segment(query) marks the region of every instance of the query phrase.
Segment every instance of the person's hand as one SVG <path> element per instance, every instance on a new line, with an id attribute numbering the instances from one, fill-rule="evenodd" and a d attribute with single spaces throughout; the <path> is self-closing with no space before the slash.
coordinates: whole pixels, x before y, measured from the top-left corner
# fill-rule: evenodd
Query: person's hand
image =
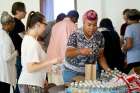
<path id="1" fill-rule="evenodd" d="M 128 50 L 126 50 L 126 45 L 124 43 L 121 48 L 121 49 L 124 53 Z"/>
<path id="2" fill-rule="evenodd" d="M 52 65 L 53 64 L 57 64 L 58 62 L 58 58 L 55 58 L 51 60 Z"/>
<path id="3" fill-rule="evenodd" d="M 128 41 L 124 40 L 124 43 L 123 43 L 121 48 L 124 53 L 127 51 L 126 46 L 127 46 L 127 42 Z"/>
<path id="4" fill-rule="evenodd" d="M 99 50 L 99 57 L 103 57 L 104 55 L 104 50 L 105 49 L 101 48 Z"/>
<path id="5" fill-rule="evenodd" d="M 90 48 L 80 48 L 79 50 L 81 55 L 87 56 L 88 55 L 92 55 L 93 54 L 93 50 Z"/>
<path id="6" fill-rule="evenodd" d="M 64 59 L 60 57 L 56 57 L 58 58 L 55 58 L 52 60 L 51 61 L 52 64 L 57 64 L 62 62 L 63 60 Z"/>
<path id="7" fill-rule="evenodd" d="M 50 73 L 52 72 L 52 65 L 48 65 L 50 66 L 47 66 L 47 72 Z"/>
<path id="8" fill-rule="evenodd" d="M 60 57 L 58 57 L 57 60 L 58 63 L 62 63 L 64 58 Z"/>

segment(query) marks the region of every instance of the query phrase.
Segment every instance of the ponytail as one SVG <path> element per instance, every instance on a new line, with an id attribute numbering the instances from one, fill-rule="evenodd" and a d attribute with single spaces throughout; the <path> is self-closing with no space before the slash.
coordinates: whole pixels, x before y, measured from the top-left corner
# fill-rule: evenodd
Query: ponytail
<path id="1" fill-rule="evenodd" d="M 36 13 L 33 11 L 31 11 L 28 15 L 26 26 L 26 29 L 27 31 L 30 26 L 32 16 Z"/>
<path id="2" fill-rule="evenodd" d="M 33 27 L 37 22 L 42 22 L 45 18 L 45 16 L 39 12 L 37 12 L 31 11 L 28 16 L 26 26 L 26 30 L 28 30 L 28 29 Z"/>

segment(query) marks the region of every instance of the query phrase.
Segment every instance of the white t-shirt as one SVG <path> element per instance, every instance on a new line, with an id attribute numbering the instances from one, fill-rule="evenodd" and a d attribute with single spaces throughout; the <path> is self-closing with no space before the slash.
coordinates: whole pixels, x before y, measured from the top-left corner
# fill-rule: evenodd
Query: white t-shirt
<path id="1" fill-rule="evenodd" d="M 17 51 L 16 53 L 15 48 L 12 41 L 9 36 L 7 32 L 2 29 L 0 31 L 0 81 L 3 82 L 10 83 L 8 84 L 15 85 L 16 83 L 16 69 L 15 67 L 16 61 Z"/>
<path id="2" fill-rule="evenodd" d="M 31 36 L 27 35 L 26 35 L 23 40 L 22 42 L 21 51 L 21 58 L 22 68 L 23 66 L 22 70 L 18 83 L 19 84 L 24 84 L 38 86 L 43 88 L 44 87 L 44 83 L 46 76 L 46 74 L 47 70 L 45 68 L 37 71 L 35 72 L 29 73 L 27 69 L 27 64 L 30 63 L 34 63 L 34 62 L 38 63 L 40 62 L 44 62 L 44 61 L 46 58 L 46 54 L 43 50 L 41 46 L 37 40 Z"/>

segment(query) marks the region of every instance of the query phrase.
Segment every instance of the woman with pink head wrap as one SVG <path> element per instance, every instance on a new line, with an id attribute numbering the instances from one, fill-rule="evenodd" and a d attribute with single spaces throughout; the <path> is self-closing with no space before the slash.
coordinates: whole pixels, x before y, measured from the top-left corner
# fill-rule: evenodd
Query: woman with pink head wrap
<path id="1" fill-rule="evenodd" d="M 93 21 L 91 20 L 97 20 L 98 18 L 97 14 L 94 10 L 90 10 L 86 12 L 83 16 L 83 21 L 89 20 Z"/>
<path id="2" fill-rule="evenodd" d="M 83 30 L 85 35 L 90 38 L 93 34 L 96 30 L 97 32 L 97 22 L 98 18 L 97 13 L 93 10 L 88 10 L 83 16 Z"/>
<path id="3" fill-rule="evenodd" d="M 102 67 L 102 68 L 106 70 L 109 69 L 108 65 L 107 65 L 105 60 L 104 58 L 103 51 L 102 53 L 104 46 L 104 39 L 102 34 L 98 31 L 97 30 L 97 21 L 98 17 L 96 12 L 93 10 L 88 10 L 83 16 L 83 27 L 77 31 L 70 35 L 67 45 L 66 54 L 66 59 L 65 57 L 66 62 L 64 62 L 64 66 L 65 70 L 64 69 L 63 76 L 64 82 L 71 82 L 74 77 L 77 76 L 84 76 L 85 72 L 85 64 L 95 64 L 99 59 L 99 63 Z"/>

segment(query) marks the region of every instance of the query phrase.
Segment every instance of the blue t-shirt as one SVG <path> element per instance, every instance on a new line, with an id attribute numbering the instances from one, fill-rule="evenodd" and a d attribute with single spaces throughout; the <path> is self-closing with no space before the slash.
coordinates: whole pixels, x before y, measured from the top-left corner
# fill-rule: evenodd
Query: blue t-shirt
<path id="1" fill-rule="evenodd" d="M 138 24 L 134 24 L 130 25 L 126 28 L 125 39 L 128 38 L 132 38 L 133 44 L 132 48 L 127 51 L 127 60 L 128 64 L 138 62 L 140 62 L 140 23 L 136 23 Z"/>
<path id="2" fill-rule="evenodd" d="M 99 50 L 99 48 L 104 48 L 104 39 L 102 33 L 101 33 L 97 31 L 93 34 L 93 36 L 89 39 L 86 38 L 83 31 L 82 30 L 81 28 L 80 30 L 75 32 L 71 35 L 70 35 L 67 45 L 68 47 L 81 48 L 92 48 L 94 52 L 93 53 L 95 54 L 88 56 L 79 55 L 75 57 L 66 57 L 66 59 L 65 59 L 67 63 L 66 65 L 68 66 L 66 67 L 75 71 L 76 70 L 78 72 L 83 72 L 84 70 L 85 63 L 92 63 L 97 61 Z"/>

